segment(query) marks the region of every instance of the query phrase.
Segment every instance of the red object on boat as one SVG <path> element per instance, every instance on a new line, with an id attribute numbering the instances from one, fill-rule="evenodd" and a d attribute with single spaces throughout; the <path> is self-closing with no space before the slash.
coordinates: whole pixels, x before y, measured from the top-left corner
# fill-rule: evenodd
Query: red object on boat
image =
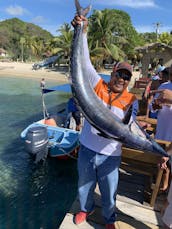
<path id="1" fill-rule="evenodd" d="M 54 118 L 49 118 L 44 120 L 44 124 L 51 126 L 57 126 L 56 122 Z"/>

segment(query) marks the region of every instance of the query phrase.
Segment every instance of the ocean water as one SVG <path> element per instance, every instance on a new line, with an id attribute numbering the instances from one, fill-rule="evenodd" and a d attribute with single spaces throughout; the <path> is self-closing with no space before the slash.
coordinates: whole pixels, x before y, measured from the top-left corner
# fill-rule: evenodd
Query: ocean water
<path id="1" fill-rule="evenodd" d="M 48 158 L 44 164 L 39 164 L 35 165 L 32 158 L 25 152 L 23 143 L 20 137 L 21 131 L 31 123 L 41 118 L 42 118 L 41 93 L 40 92 L 38 80 L 34 79 L 9 78 L 4 76 L 0 78 L 0 229 L 56 229 L 58 228 L 66 213 L 70 208 L 77 194 L 77 170 L 76 161 L 72 159 L 64 162 L 54 158 Z M 56 92 L 46 96 L 46 104 L 48 104 L 48 111 L 53 112 L 57 111 L 60 104 L 66 102 L 69 96 L 69 95 L 61 92 L 57 93 Z M 50 82 L 48 86 L 54 86 L 54 83 Z"/>

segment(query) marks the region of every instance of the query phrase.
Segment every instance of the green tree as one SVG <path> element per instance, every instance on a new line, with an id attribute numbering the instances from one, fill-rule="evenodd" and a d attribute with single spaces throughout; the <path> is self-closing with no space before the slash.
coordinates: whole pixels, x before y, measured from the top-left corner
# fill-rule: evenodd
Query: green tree
<path id="1" fill-rule="evenodd" d="M 37 39 L 38 47 L 43 40 L 44 45 L 46 40 L 47 41 L 53 37 L 49 32 L 44 30 L 38 26 L 34 25 L 35 24 L 27 23 L 22 21 L 17 18 L 13 18 L 0 22 L 0 39 L 1 47 L 2 47 L 7 50 L 7 51 L 15 61 L 17 59 L 22 59 L 27 60 L 28 58 L 31 59 L 32 55 L 35 57 L 33 53 L 29 48 L 28 42 L 28 37 L 37 37 Z M 37 52 L 37 58 L 41 58 L 42 55 L 40 50 L 40 52 Z M 34 40 L 35 50 L 36 48 L 36 43 Z M 23 54 L 21 58 L 21 56 L 22 50 L 23 48 Z M 40 44 L 39 42 L 40 39 Z"/>
<path id="2" fill-rule="evenodd" d="M 145 32 L 147 33 L 142 33 L 140 34 L 141 38 L 145 41 L 145 43 L 149 44 L 147 43 L 155 43 L 157 40 L 157 36 L 155 32 L 150 32 L 152 33 Z"/>
<path id="3" fill-rule="evenodd" d="M 71 49 L 71 45 L 73 37 L 73 31 L 68 23 L 64 23 L 60 28 L 58 31 L 59 33 L 60 31 L 60 35 L 56 37 L 49 42 L 49 46 L 54 54 L 60 53 L 62 54 L 61 59 L 63 58 L 67 62 L 69 62 L 69 58 Z"/>
<path id="4" fill-rule="evenodd" d="M 172 35 L 170 33 L 166 32 L 165 32 L 161 34 L 160 35 L 158 39 L 158 43 L 159 42 L 169 45 L 172 45 Z"/>
<path id="5" fill-rule="evenodd" d="M 136 31 L 132 25 L 130 18 L 128 14 L 124 12 L 119 10 L 114 10 L 106 9 L 101 11 L 94 11 L 93 15 L 89 19 L 90 23 L 89 30 L 89 43 L 91 43 L 90 48 L 92 49 L 100 47 L 104 49 L 104 56 L 102 62 L 106 61 L 121 60 L 127 57 L 125 56 L 130 56 L 134 55 L 134 48 L 139 45 L 143 44 L 143 40 Z"/>

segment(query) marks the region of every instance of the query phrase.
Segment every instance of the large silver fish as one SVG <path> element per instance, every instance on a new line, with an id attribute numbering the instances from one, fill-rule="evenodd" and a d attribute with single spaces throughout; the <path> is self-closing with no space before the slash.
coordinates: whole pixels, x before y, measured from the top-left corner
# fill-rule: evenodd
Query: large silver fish
<path id="1" fill-rule="evenodd" d="M 102 135 L 107 137 L 112 138 L 120 142 L 129 147 L 139 149 L 144 151 L 153 153 L 165 156 L 168 156 L 164 149 L 151 138 L 143 131 L 141 129 L 135 121 L 129 125 L 124 124 L 121 119 L 120 119 L 107 108 L 104 105 L 98 98 L 89 82 L 88 70 L 85 66 L 85 57 L 83 53 L 83 24 L 76 26 L 74 30 L 74 35 L 72 45 L 71 59 L 71 63 L 70 70 L 71 68 L 72 85 L 72 89 L 73 95 L 77 103 L 79 104 L 81 111 L 86 119 L 98 130 L 102 133 Z M 90 6 L 84 9 L 79 4 L 78 0 L 75 0 L 75 3 L 78 15 L 86 16 L 90 9 Z M 132 129 L 134 125 L 134 130 Z"/>

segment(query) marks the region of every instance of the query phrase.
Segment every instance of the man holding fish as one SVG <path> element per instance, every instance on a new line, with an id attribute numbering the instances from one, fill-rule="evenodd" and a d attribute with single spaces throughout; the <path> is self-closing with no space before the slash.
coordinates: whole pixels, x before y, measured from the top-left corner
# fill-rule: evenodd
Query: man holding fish
<path id="1" fill-rule="evenodd" d="M 90 214 L 94 211 L 94 191 L 98 182 L 101 195 L 102 205 L 102 212 L 105 222 L 105 229 L 115 229 L 116 214 L 115 209 L 117 189 L 118 184 L 119 168 L 121 160 L 122 143 L 130 147 L 161 155 L 166 157 L 168 153 L 144 132 L 134 120 L 137 112 L 138 103 L 135 96 L 128 92 L 127 88 L 132 76 L 132 68 L 130 64 L 126 62 L 117 63 L 113 69 L 109 83 L 105 82 L 96 71 L 91 63 L 88 46 L 86 33 L 88 22 L 85 16 L 89 11 L 91 7 L 82 8 L 77 0 L 75 0 L 77 14 L 72 22 L 74 29 L 74 33 L 71 52 L 70 70 L 72 91 L 74 99 L 79 105 L 81 111 L 85 119 L 83 128 L 80 137 L 80 149 L 78 155 L 78 171 L 79 177 L 78 186 L 79 198 L 81 210 L 75 215 L 74 220 L 75 224 L 79 224 L 85 221 Z"/>
<path id="2" fill-rule="evenodd" d="M 90 214 L 94 211 L 94 199 L 93 199 L 96 183 L 98 183 L 101 194 L 103 211 L 102 212 L 104 219 L 105 219 L 106 229 L 115 229 L 116 214 L 115 211 L 115 201 L 117 192 L 118 180 L 118 172 L 121 160 L 121 143 L 113 139 L 103 135 L 86 120 L 85 120 L 80 139 L 81 144 L 78 157 L 78 168 L 79 178 L 78 187 L 81 210 L 80 212 L 76 214 L 74 220 L 75 224 L 79 224 L 85 221 Z M 113 69 L 109 83 L 104 82 L 101 78 L 95 71 L 89 59 L 88 46 L 86 36 L 86 29 L 88 22 L 86 18 L 82 16 L 75 16 L 71 24 L 75 27 L 83 21 L 85 22 L 83 39 L 84 45 L 84 51 L 83 55 L 87 56 L 87 60 L 84 67 L 89 71 L 89 80 L 96 94 L 103 104 L 107 107 L 122 120 L 124 119 L 126 114 L 130 107 L 133 107 L 131 111 L 131 119 L 135 118 L 137 111 L 138 104 L 135 96 L 128 92 L 127 88 L 132 76 L 132 68 L 130 64 L 126 62 L 121 62 L 116 64 Z"/>

